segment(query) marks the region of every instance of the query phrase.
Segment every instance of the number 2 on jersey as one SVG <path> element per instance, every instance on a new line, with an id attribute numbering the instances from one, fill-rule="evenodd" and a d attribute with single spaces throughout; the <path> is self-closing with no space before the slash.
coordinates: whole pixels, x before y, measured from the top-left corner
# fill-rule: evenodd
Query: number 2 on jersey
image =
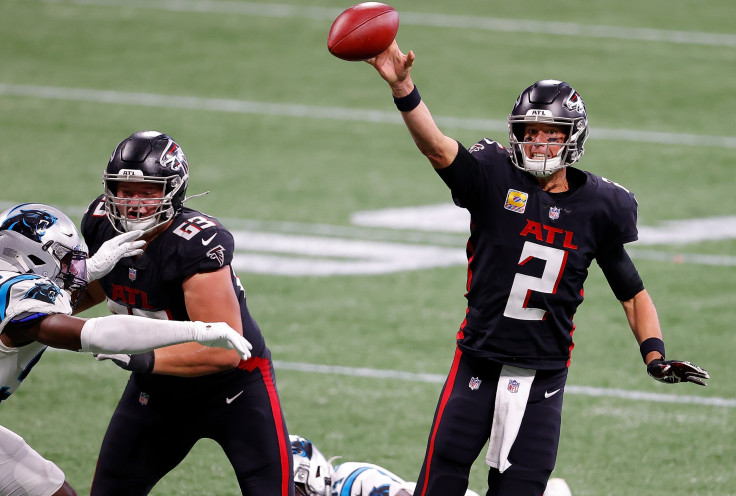
<path id="1" fill-rule="evenodd" d="M 518 265 L 524 265 L 534 257 L 545 261 L 545 267 L 541 278 L 517 273 L 514 279 L 509 297 L 503 315 L 507 317 L 522 320 L 543 320 L 547 310 L 527 307 L 532 291 L 551 294 L 555 294 L 567 259 L 567 251 L 547 246 L 540 245 L 527 241 L 523 247 Z"/>

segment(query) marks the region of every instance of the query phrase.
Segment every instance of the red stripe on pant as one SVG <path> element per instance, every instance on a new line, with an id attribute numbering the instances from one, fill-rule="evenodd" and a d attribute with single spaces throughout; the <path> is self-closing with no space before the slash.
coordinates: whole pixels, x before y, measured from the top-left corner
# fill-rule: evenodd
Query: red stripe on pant
<path id="1" fill-rule="evenodd" d="M 431 469 L 431 465 L 437 432 L 445 408 L 453 389 L 460 359 L 462 355 L 461 349 L 457 348 L 444 390 L 440 399 L 430 438 L 426 456 L 426 467 L 424 473 L 424 481 L 420 481 L 422 485 L 419 493 L 414 496 L 425 496 Z"/>
<path id="2" fill-rule="evenodd" d="M 258 368 L 262 374 L 266 388 L 268 393 L 278 439 L 282 471 L 282 496 L 288 496 L 289 492 L 289 480 L 291 475 L 289 465 L 289 457 L 293 456 L 286 449 L 287 444 L 286 437 L 283 427 L 283 417 L 278 396 L 271 371 L 272 370 L 270 361 L 261 357 L 252 357 L 246 361 L 241 360 L 238 368 L 250 371 L 252 371 Z"/>

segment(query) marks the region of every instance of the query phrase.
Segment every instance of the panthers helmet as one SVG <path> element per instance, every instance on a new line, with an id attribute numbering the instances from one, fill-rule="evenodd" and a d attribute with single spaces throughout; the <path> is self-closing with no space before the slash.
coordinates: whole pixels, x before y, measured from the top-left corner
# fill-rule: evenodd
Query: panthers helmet
<path id="1" fill-rule="evenodd" d="M 290 439 L 292 451 L 295 488 L 296 496 L 326 496 L 330 490 L 332 473 L 334 469 L 317 448 L 308 440 L 302 437 L 294 435 L 289 435 Z"/>
<path id="2" fill-rule="evenodd" d="M 186 157 L 177 142 L 168 135 L 155 131 L 141 131 L 133 134 L 121 142 L 114 151 L 103 174 L 103 182 L 105 193 L 105 209 L 108 217 L 118 232 L 137 230 L 148 232 L 167 222 L 182 210 L 189 178 L 189 169 Z M 144 202 L 157 202 L 157 208 L 153 214 L 142 216 L 140 207 L 144 205 L 143 200 L 134 200 L 117 196 L 117 190 L 119 182 L 140 182 L 160 185 L 162 192 L 160 198 L 146 198 Z M 129 217 L 125 212 L 132 207 L 137 211 L 136 217 Z"/>
<path id="3" fill-rule="evenodd" d="M 26 274 L 31 273 L 46 277 L 71 294 L 72 305 L 76 306 L 83 295 L 88 284 L 86 265 L 88 250 L 71 219 L 57 208 L 38 203 L 27 203 L 14 206 L 0 213 L 0 269 Z"/>
<path id="4" fill-rule="evenodd" d="M 584 102 L 580 96 L 568 83 L 555 80 L 542 80 L 525 89 L 518 97 L 508 119 L 511 152 L 511 160 L 515 166 L 538 177 L 545 177 L 578 161 L 584 152 L 584 145 L 589 133 L 587 114 Z M 553 158 L 535 159 L 528 157 L 523 147 L 531 142 L 524 142 L 526 124 L 540 122 L 557 125 L 566 133 L 566 139 L 557 155 Z"/>

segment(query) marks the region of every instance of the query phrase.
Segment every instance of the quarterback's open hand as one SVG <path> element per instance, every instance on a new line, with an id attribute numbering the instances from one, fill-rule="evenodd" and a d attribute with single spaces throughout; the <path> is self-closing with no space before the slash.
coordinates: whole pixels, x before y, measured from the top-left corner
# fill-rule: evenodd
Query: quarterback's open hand
<path id="1" fill-rule="evenodd" d="M 661 382 L 668 383 L 690 382 L 704 386 L 708 385 L 701 379 L 710 379 L 709 375 L 707 371 L 687 361 L 654 359 L 647 366 L 647 371 L 650 376 Z"/>
<path id="2" fill-rule="evenodd" d="M 194 340 L 206 346 L 223 348 L 228 349 L 235 349 L 245 361 L 251 357 L 252 344 L 227 324 L 222 322 L 214 323 L 194 322 L 196 327 Z"/>
<path id="3" fill-rule="evenodd" d="M 89 282 L 94 281 L 104 276 L 110 272 L 120 259 L 141 254 L 145 241 L 136 239 L 140 237 L 143 231 L 136 230 L 120 234 L 102 244 L 96 254 L 88 259 L 86 264 Z"/>

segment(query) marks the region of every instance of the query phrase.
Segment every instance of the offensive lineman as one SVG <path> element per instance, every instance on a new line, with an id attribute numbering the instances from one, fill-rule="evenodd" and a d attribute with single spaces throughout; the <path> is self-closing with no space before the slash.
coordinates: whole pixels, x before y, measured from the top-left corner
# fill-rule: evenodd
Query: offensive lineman
<path id="1" fill-rule="evenodd" d="M 417 147 L 451 190 L 454 202 L 472 214 L 468 244 L 467 312 L 457 335 L 457 350 L 436 410 L 415 494 L 419 496 L 461 496 L 467 487 L 470 467 L 490 437 L 487 455 L 489 495 L 540 496 L 553 469 L 557 453 L 564 390 L 572 347 L 573 317 L 583 298 L 583 284 L 593 259 L 599 264 L 615 296 L 620 300 L 650 375 L 666 384 L 687 381 L 705 386 L 706 371 L 688 362 L 667 359 L 655 307 L 623 245 L 637 239 L 637 203 L 632 194 L 615 183 L 570 166 L 582 156 L 588 132 L 586 108 L 579 94 L 563 81 L 541 80 L 522 92 L 508 117 L 510 149 L 486 138 L 467 149 L 439 130 L 410 77 L 415 53 L 402 54 L 395 41 L 382 53 L 368 61 L 391 87 L 395 103 Z"/>
<path id="2" fill-rule="evenodd" d="M 0 345 L 0 403 L 16 391 L 48 346 L 76 351 L 115 353 L 143 352 L 158 347 L 194 340 L 213 346 L 237 349 L 245 358 L 249 357 L 249 345 L 242 336 L 225 324 L 205 324 L 201 322 L 158 322 L 132 316 L 111 316 L 89 319 L 82 319 L 71 316 L 74 307 L 87 286 L 88 269 L 94 278 L 105 272 L 121 257 L 129 256 L 138 250 L 139 243 L 131 240 L 140 233 L 125 234 L 115 238 L 102 248 L 97 258 L 88 260 L 86 250 L 72 221 L 58 209 L 42 204 L 21 204 L 0 213 Z M 16 434 L 0 425 L 0 495 L 9 496 L 24 494 L 44 496 L 69 496 L 77 494 L 66 481 L 64 473 L 52 462 L 45 459 Z"/>
<path id="3" fill-rule="evenodd" d="M 245 291 L 230 266 L 234 245 L 233 236 L 214 218 L 183 206 L 189 178 L 189 165 L 180 147 L 170 136 L 152 130 L 134 133 L 116 147 L 103 174 L 105 193 L 92 202 L 82 221 L 82 231 L 93 255 L 102 244 L 120 232 L 143 230 L 143 254 L 121 260 L 100 282 L 95 291 L 93 304 L 105 300 L 112 313 L 140 315 L 155 319 L 184 320 L 222 320 L 241 332 L 253 346 L 251 359 L 244 360 L 230 351 L 207 349 L 195 344 L 178 345 L 139 355 L 105 356 L 132 374 L 105 434 L 92 486 L 91 496 L 144 495 L 167 473 L 178 465 L 200 438 L 211 438 L 221 446 L 233 467 L 243 495 L 292 496 L 294 490 L 288 434 L 277 391 L 271 355 L 260 330 L 247 308 Z"/>

